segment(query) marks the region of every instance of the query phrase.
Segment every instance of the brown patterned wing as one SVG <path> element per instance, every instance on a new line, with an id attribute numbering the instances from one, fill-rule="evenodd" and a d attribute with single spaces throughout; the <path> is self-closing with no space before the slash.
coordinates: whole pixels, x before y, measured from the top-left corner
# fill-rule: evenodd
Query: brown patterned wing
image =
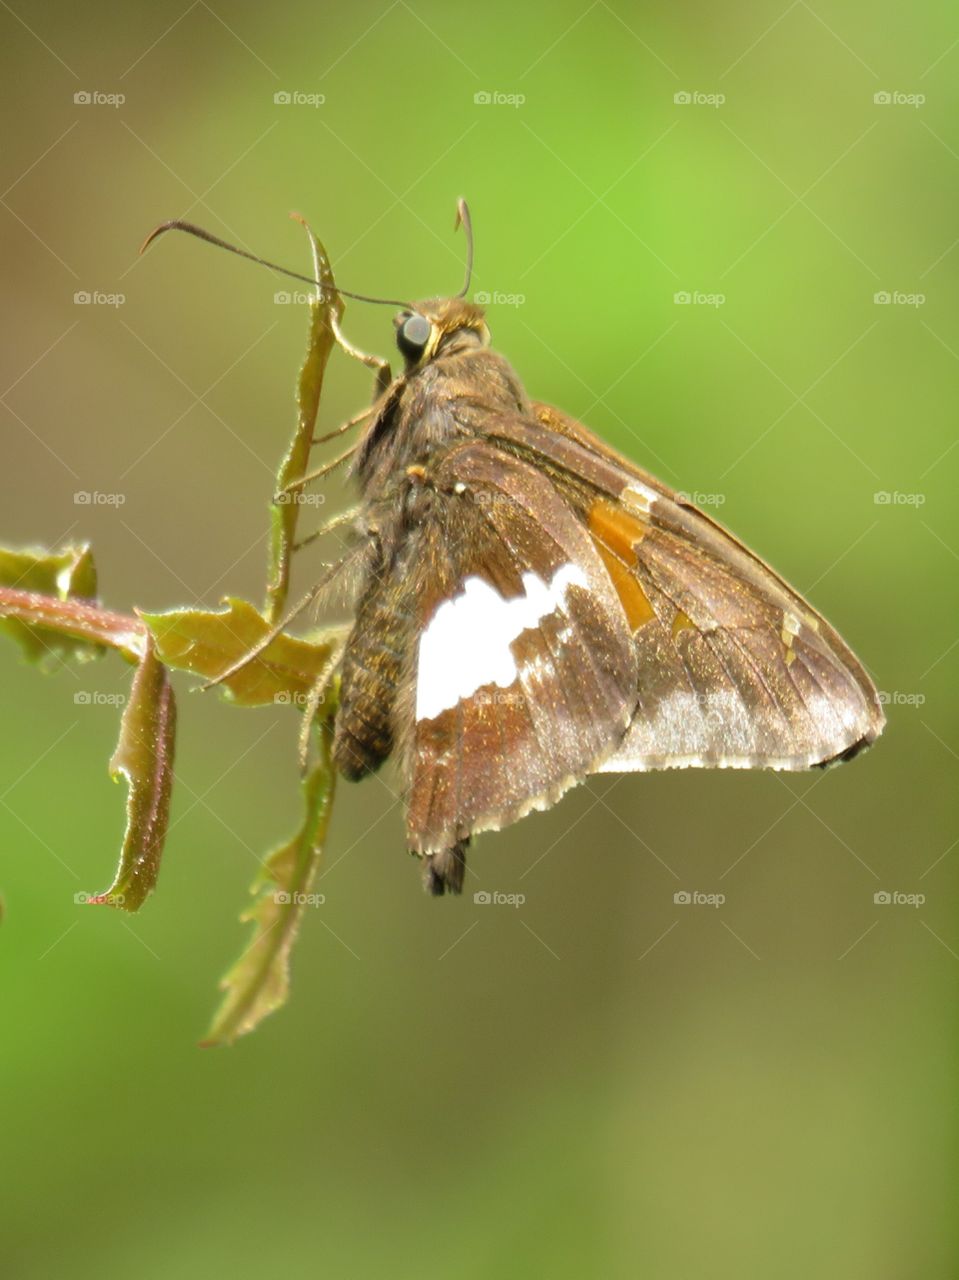
<path id="1" fill-rule="evenodd" d="M 475 832 L 503 827 L 531 810 L 545 808 L 593 769 L 620 743 L 636 706 L 636 654 L 630 627 L 594 542 L 574 511 L 545 474 L 494 446 L 472 442 L 449 451 L 423 478 L 433 505 L 419 529 L 423 586 L 417 602 L 417 646 L 411 699 L 399 712 L 404 723 L 400 736 L 409 789 L 407 817 L 409 847 L 423 853 L 442 853 Z"/>
<path id="2" fill-rule="evenodd" d="M 824 619 L 764 563 L 721 526 L 593 436 L 585 427 L 548 406 L 536 405 L 533 416 L 483 415 L 482 429 L 543 468 L 577 508 L 622 603 L 633 633 L 638 665 L 638 706 L 622 744 L 597 764 L 595 771 L 627 771 L 689 766 L 800 769 L 850 758 L 878 736 L 885 722 L 874 685 L 854 655 Z"/>

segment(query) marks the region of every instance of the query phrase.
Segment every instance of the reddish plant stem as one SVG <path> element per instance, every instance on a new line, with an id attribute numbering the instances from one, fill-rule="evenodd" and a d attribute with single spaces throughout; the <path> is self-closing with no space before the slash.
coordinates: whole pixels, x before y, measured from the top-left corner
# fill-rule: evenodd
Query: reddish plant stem
<path id="1" fill-rule="evenodd" d="M 137 617 L 104 610 L 93 603 L 77 599 L 64 599 L 54 596 L 0 586 L 0 617 L 15 618 L 27 624 L 45 627 L 71 637 L 116 648 L 133 661 L 139 661 L 144 651 L 147 629 Z"/>

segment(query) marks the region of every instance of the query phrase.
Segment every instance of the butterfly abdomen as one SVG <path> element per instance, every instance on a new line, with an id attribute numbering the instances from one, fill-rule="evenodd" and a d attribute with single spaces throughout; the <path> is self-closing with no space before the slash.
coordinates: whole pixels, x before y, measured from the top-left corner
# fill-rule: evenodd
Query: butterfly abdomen
<path id="1" fill-rule="evenodd" d="M 394 708 L 408 650 L 411 622 L 406 590 L 385 590 L 378 585 L 362 604 L 345 650 L 342 671 L 339 709 L 336 720 L 334 747 L 334 762 L 341 773 L 350 780 L 356 780 L 376 770 L 392 753 L 394 745 Z"/>

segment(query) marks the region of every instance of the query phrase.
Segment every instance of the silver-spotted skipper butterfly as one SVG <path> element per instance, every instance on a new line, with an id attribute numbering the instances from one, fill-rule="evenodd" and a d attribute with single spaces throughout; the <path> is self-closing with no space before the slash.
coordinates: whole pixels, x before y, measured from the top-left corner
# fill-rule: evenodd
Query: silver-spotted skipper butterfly
<path id="1" fill-rule="evenodd" d="M 466 299 L 468 280 L 457 296 L 403 305 L 394 323 L 404 372 L 384 377 L 359 439 L 346 455 L 362 499 L 352 526 L 352 547 L 332 573 L 355 582 L 355 615 L 340 659 L 340 703 L 335 726 L 334 759 L 345 778 L 359 780 L 394 756 L 405 782 L 407 846 L 423 859 L 430 892 L 461 892 L 469 840 L 551 805 L 590 774 L 691 767 L 805 769 L 849 760 L 874 741 L 885 724 L 876 689 L 857 659 L 830 625 L 794 590 L 723 527 L 560 410 L 529 399 L 508 360 L 493 350 L 484 310 Z M 460 206 L 473 258 L 468 213 Z"/>

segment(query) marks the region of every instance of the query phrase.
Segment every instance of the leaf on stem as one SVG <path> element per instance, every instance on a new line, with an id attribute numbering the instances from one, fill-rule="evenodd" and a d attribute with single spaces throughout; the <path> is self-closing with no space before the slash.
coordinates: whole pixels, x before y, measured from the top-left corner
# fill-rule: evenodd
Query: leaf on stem
<path id="1" fill-rule="evenodd" d="M 130 912 L 136 912 L 156 885 L 168 824 L 173 775 L 176 717 L 175 697 L 164 666 L 157 656 L 152 642 L 148 642 L 133 679 L 131 694 L 123 713 L 119 742 L 110 763 L 110 773 L 116 781 L 122 774 L 128 786 L 126 829 L 116 876 L 109 889 L 89 900 L 121 907 Z"/>
<path id="2" fill-rule="evenodd" d="M 328 722 L 318 725 L 318 759 L 301 785 L 304 805 L 303 823 L 293 837 L 269 856 L 251 892 L 258 894 L 255 902 L 240 918 L 255 922 L 254 938 L 220 984 L 226 994 L 202 1045 L 207 1046 L 231 1044 L 239 1037 L 253 1030 L 263 1018 L 283 1005 L 288 998 L 290 953 L 305 909 L 319 899 L 311 890 L 324 846 L 333 799 L 335 777 L 331 760 L 332 731 Z"/>
<path id="3" fill-rule="evenodd" d="M 141 618 L 153 634 L 159 657 L 170 666 L 187 670 L 206 679 L 214 679 L 251 651 L 271 630 L 271 624 L 248 601 L 228 597 L 225 611 L 214 612 L 188 609 L 156 614 L 140 613 Z M 332 645 L 324 639 L 313 642 L 281 634 L 249 663 L 227 679 L 222 686 L 230 700 L 241 706 L 260 706 L 282 702 L 303 706 L 317 680 L 329 666 Z"/>
<path id="4" fill-rule="evenodd" d="M 24 593 L 39 593 L 60 600 L 95 600 L 97 587 L 97 575 L 90 546 L 66 546 L 58 552 L 48 552 L 38 549 L 15 550 L 0 548 L 0 586 Z M 69 657 L 88 660 L 104 653 L 103 647 L 55 628 L 18 617 L 0 616 L 0 632 L 10 635 L 19 645 L 27 660 L 50 667 Z"/>
<path id="5" fill-rule="evenodd" d="M 310 301 L 310 324 L 306 356 L 300 372 L 297 387 L 297 423 L 288 449 L 277 474 L 275 493 L 281 494 L 290 483 L 301 478 L 306 472 L 318 411 L 326 366 L 336 341 L 334 323 L 342 317 L 343 303 L 336 291 L 332 270 L 325 250 L 310 228 L 304 222 L 311 244 L 315 273 L 320 285 Z M 271 622 L 279 622 L 284 610 L 289 587 L 290 565 L 300 506 L 296 500 L 280 503 L 272 503 L 266 613 Z"/>

